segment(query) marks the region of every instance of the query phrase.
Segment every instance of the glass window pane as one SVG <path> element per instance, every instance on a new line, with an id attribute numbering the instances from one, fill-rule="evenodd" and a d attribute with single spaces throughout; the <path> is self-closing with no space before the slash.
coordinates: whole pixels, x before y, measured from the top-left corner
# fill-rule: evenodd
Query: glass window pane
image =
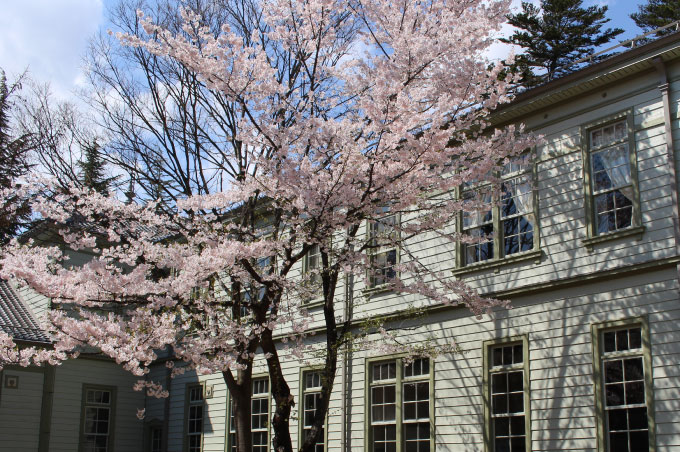
<path id="1" fill-rule="evenodd" d="M 514 363 L 522 363 L 523 361 L 523 347 L 522 343 L 517 345 L 513 346 L 513 351 Z"/>
<path id="2" fill-rule="evenodd" d="M 524 452 L 526 449 L 526 441 L 524 437 L 515 437 L 511 438 L 511 448 L 512 452 Z"/>
<path id="3" fill-rule="evenodd" d="M 523 387 L 523 374 L 522 370 L 517 372 L 512 372 L 508 373 L 508 385 L 509 391 L 522 391 Z"/>
<path id="4" fill-rule="evenodd" d="M 641 429 L 647 429 L 648 427 L 647 409 L 643 407 L 641 408 L 632 408 L 628 410 L 629 428 L 638 430 Z"/>
<path id="5" fill-rule="evenodd" d="M 509 396 L 509 412 L 513 413 L 524 412 L 523 397 L 523 392 L 518 393 L 511 393 Z"/>
<path id="6" fill-rule="evenodd" d="M 634 328 L 629 330 L 629 343 L 630 349 L 640 349 L 642 341 L 641 340 L 641 329 L 639 328 Z"/>
<path id="7" fill-rule="evenodd" d="M 513 364 L 513 351 L 512 347 L 503 347 L 503 363 L 504 365 L 508 365 Z"/>
<path id="8" fill-rule="evenodd" d="M 621 433 L 610 433 L 609 437 L 610 441 L 610 450 L 618 452 L 629 452 L 628 443 L 628 435 L 625 431 Z"/>
<path id="9" fill-rule="evenodd" d="M 642 357 L 632 358 L 624 360 L 624 375 L 626 381 L 637 380 L 643 379 L 643 368 Z"/>
<path id="10" fill-rule="evenodd" d="M 509 418 L 505 417 L 494 418 L 494 432 L 496 436 L 509 436 L 510 432 L 510 425 Z"/>
<path id="11" fill-rule="evenodd" d="M 630 433 L 630 451 L 649 451 L 648 431 L 634 431 Z"/>
<path id="12" fill-rule="evenodd" d="M 606 406 L 616 406 L 624 404 L 624 388 L 623 384 L 608 384 L 605 389 L 606 393 Z"/>
<path id="13" fill-rule="evenodd" d="M 616 343 L 615 338 L 616 340 L 615 332 L 605 332 L 603 336 L 604 338 L 604 351 L 607 352 L 612 352 L 616 350 Z"/>
<path id="14" fill-rule="evenodd" d="M 623 381 L 623 368 L 622 363 L 619 359 L 614 361 L 609 361 L 605 362 L 605 381 L 606 383 Z"/>
<path id="15" fill-rule="evenodd" d="M 511 431 L 512 435 L 524 435 L 525 431 L 525 420 L 524 416 L 512 416 L 510 419 L 510 423 Z"/>
<path id="16" fill-rule="evenodd" d="M 507 392 L 507 377 L 505 373 L 492 374 L 492 393 L 503 393 Z"/>
<path id="17" fill-rule="evenodd" d="M 608 410 L 609 431 L 617 431 L 626 430 L 628 426 L 627 421 L 627 409 Z"/>
<path id="18" fill-rule="evenodd" d="M 640 404 L 645 402 L 644 385 L 644 381 L 639 381 L 625 384 L 626 404 Z"/>

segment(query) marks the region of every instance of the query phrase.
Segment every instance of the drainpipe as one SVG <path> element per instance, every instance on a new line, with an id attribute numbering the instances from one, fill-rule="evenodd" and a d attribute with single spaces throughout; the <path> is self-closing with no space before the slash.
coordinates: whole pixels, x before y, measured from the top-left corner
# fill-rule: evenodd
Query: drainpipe
<path id="1" fill-rule="evenodd" d="M 342 379 L 342 387 L 341 410 L 342 414 L 341 429 L 341 451 L 346 452 L 351 452 L 351 380 L 348 375 L 351 375 L 351 347 L 345 345 L 343 352 Z M 353 295 L 354 287 L 353 274 L 345 275 L 345 303 L 343 315 L 343 323 L 349 322 L 352 317 Z"/>
<path id="2" fill-rule="evenodd" d="M 678 202 L 678 184 L 677 173 L 672 134 L 672 119 L 670 105 L 670 87 L 664 62 L 660 57 L 656 57 L 653 61 L 659 75 L 659 88 L 662 97 L 664 118 L 667 161 L 670 179 L 673 214 L 673 227 L 675 243 L 676 255 L 680 255 L 680 208 Z M 680 263 L 676 268 L 679 284 L 680 282 Z"/>
<path id="3" fill-rule="evenodd" d="M 165 398 L 164 403 L 164 408 L 162 432 L 161 443 L 161 450 L 165 451 L 169 451 L 169 428 L 170 406 L 170 402 L 171 396 L 170 392 L 171 386 L 171 369 L 166 366 L 165 385 L 165 390 L 168 391 L 168 397 Z M 173 346 L 168 346 L 169 359 L 173 359 L 174 353 Z"/>
<path id="4" fill-rule="evenodd" d="M 55 367 L 51 365 L 46 365 L 43 374 L 43 388 L 41 405 L 40 426 L 38 445 L 38 452 L 47 452 L 50 450 L 49 445 L 51 433 L 53 400 L 55 380 Z"/>

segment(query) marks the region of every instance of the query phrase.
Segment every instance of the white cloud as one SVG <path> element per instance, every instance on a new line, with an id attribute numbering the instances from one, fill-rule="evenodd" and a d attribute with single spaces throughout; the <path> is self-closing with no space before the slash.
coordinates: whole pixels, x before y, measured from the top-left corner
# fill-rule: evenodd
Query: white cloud
<path id="1" fill-rule="evenodd" d="M 514 47 L 515 53 L 519 53 L 521 49 L 520 47 L 496 41 L 489 48 L 485 53 L 485 57 L 492 61 L 497 61 L 506 59 Z M 516 13 L 521 10 L 521 5 L 522 1 L 532 3 L 536 6 L 540 6 L 540 0 L 513 0 L 511 4 L 511 12 Z M 502 27 L 500 32 L 497 34 L 496 38 L 504 37 L 508 37 L 513 34 L 513 33 L 516 28 L 507 23 L 505 23 Z"/>
<path id="2" fill-rule="evenodd" d="M 0 19 L 0 66 L 9 74 L 18 74 L 28 67 L 33 78 L 40 82 L 49 82 L 55 95 L 61 98 L 69 98 L 72 90 L 82 75 L 80 70 L 82 57 L 86 49 L 88 40 L 98 29 L 103 19 L 103 0 L 13 0 L 3 3 Z"/>

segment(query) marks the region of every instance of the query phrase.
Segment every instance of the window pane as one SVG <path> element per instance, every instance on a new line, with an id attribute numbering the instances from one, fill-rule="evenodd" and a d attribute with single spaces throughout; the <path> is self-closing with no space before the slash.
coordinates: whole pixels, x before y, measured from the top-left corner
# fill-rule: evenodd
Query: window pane
<path id="1" fill-rule="evenodd" d="M 647 411 L 644 407 L 642 408 L 632 408 L 628 410 L 628 415 L 629 427 L 632 431 L 633 429 L 637 430 L 648 429 L 648 424 Z"/>
<path id="2" fill-rule="evenodd" d="M 517 391 L 522 391 L 523 387 L 523 371 L 513 372 L 508 373 L 508 387 L 510 392 Z"/>
<path id="3" fill-rule="evenodd" d="M 641 380 L 643 377 L 643 370 L 642 357 L 627 359 L 624 362 L 624 373 L 626 381 L 637 380 Z"/>
<path id="4" fill-rule="evenodd" d="M 610 433 L 610 450 L 617 452 L 629 452 L 628 443 L 628 436 L 626 432 L 621 433 L 617 432 L 615 433 Z"/>
<path id="5" fill-rule="evenodd" d="M 511 431 L 512 435 L 516 436 L 517 435 L 525 435 L 525 420 L 524 416 L 512 416 L 510 419 L 510 423 Z"/>
<path id="6" fill-rule="evenodd" d="M 648 431 L 636 431 L 634 432 L 630 432 L 630 451 L 649 451 Z"/>
<path id="7" fill-rule="evenodd" d="M 642 341 L 641 340 L 641 329 L 639 328 L 634 328 L 629 330 L 629 343 L 630 349 L 640 349 Z"/>
<path id="8" fill-rule="evenodd" d="M 609 361 L 605 362 L 605 381 L 606 383 L 623 381 L 623 372 L 622 363 L 619 359 L 614 361 Z"/>
<path id="9" fill-rule="evenodd" d="M 607 384 L 606 387 L 606 406 L 617 406 L 623 404 L 624 396 L 624 389 L 623 384 Z"/>

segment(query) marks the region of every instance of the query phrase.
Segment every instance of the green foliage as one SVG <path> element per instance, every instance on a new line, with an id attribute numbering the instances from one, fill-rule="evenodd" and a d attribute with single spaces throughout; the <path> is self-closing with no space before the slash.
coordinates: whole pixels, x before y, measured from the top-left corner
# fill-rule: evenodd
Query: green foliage
<path id="1" fill-rule="evenodd" d="M 618 28 L 602 30 L 603 25 L 610 21 L 605 17 L 607 6 L 582 8 L 582 0 L 542 0 L 540 8 L 528 2 L 522 2 L 522 11 L 508 16 L 509 23 L 518 28 L 511 37 L 501 39 L 501 41 L 522 47 L 524 51 L 519 54 L 511 71 L 520 73 L 522 80 L 521 84 L 526 87 L 531 87 L 564 75 L 578 69 L 580 65 L 565 66 L 593 53 L 595 48 L 606 43 L 624 31 Z"/>
<path id="2" fill-rule="evenodd" d="M 105 167 L 106 163 L 102 157 L 101 149 L 95 138 L 91 143 L 87 143 L 83 150 L 83 159 L 78 164 L 80 171 L 79 179 L 81 184 L 86 187 L 96 191 L 104 195 L 108 195 L 112 184 L 116 177 L 106 177 Z"/>
<path id="3" fill-rule="evenodd" d="M 631 18 L 635 21 L 636 25 L 646 32 L 650 31 L 676 21 L 680 20 L 680 0 L 648 0 L 647 4 L 638 6 L 638 12 L 631 14 Z M 672 27 L 657 33 L 659 36 L 669 34 L 676 30 Z"/>
<path id="4" fill-rule="evenodd" d="M 28 156 L 32 146 L 30 134 L 24 134 L 17 136 L 12 136 L 11 117 L 14 106 L 13 97 L 21 87 L 21 77 L 12 84 L 8 84 L 4 71 L 0 68 L 0 188 L 8 188 L 15 181 L 29 171 L 30 167 Z M 6 206 L 0 205 L 0 244 L 5 242 L 17 233 L 20 228 L 30 217 L 30 211 L 27 204 L 15 199 L 12 204 L 19 205 L 17 210 L 10 209 Z"/>

